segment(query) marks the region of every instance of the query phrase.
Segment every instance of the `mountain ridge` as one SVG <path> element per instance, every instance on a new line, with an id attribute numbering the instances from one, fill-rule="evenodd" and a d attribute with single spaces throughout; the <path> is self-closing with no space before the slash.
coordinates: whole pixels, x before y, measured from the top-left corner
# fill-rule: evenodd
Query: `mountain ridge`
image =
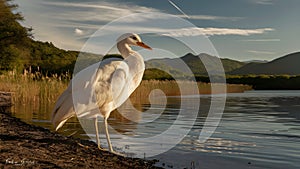
<path id="1" fill-rule="evenodd" d="M 203 53 L 196 55 L 190 53 L 178 58 L 169 58 L 157 59 L 153 59 L 146 61 L 146 68 L 155 68 L 160 69 L 169 73 L 176 72 L 180 72 L 183 74 L 188 74 L 190 75 L 192 71 L 196 76 L 199 75 L 207 75 L 207 70 L 208 68 L 210 72 L 217 73 L 222 73 L 223 69 L 224 67 L 224 72 L 228 72 L 238 68 L 244 65 L 245 65 L 245 63 L 226 58 L 218 58 L 218 57 Z M 220 65 L 220 60 L 222 64 L 223 68 L 216 67 L 216 66 Z M 202 63 L 204 62 L 205 64 Z"/>
<path id="2" fill-rule="evenodd" d="M 241 67 L 230 72 L 229 73 L 229 74 L 242 75 L 250 74 L 261 75 L 263 74 L 268 75 L 284 75 L 282 74 L 291 75 L 299 75 L 300 73 L 300 65 L 299 67 L 300 59 L 300 52 L 294 52 L 275 59 L 269 62 L 265 63 L 249 63 Z"/>

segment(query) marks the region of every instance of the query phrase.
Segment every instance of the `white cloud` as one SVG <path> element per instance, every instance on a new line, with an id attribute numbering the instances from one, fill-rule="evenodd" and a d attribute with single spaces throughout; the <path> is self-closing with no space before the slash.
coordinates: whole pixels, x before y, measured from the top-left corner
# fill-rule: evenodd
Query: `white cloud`
<path id="1" fill-rule="evenodd" d="M 37 40 L 45 41 L 49 41 L 61 48 L 73 50 L 80 50 L 84 44 L 83 40 L 78 38 L 78 37 L 82 38 L 82 36 L 88 37 L 105 24 L 123 16 L 126 16 L 134 13 L 145 12 L 160 12 L 153 8 L 149 8 L 141 6 L 135 5 L 129 5 L 122 3 L 113 3 L 101 1 L 90 3 L 82 1 L 81 3 L 68 3 L 64 2 L 42 1 L 37 1 L 33 4 L 36 5 L 36 9 L 43 9 L 43 12 L 38 15 L 28 14 L 25 16 L 32 16 L 27 18 L 26 18 L 25 22 L 34 28 L 34 35 Z"/>
<path id="2" fill-rule="evenodd" d="M 272 55 L 277 54 L 275 52 L 267 51 L 262 51 L 252 50 L 248 50 L 247 52 L 255 54 L 261 54 L 268 55 Z"/>
<path id="3" fill-rule="evenodd" d="M 256 4 L 265 5 L 272 5 L 273 4 L 273 0 L 254 0 L 252 1 Z"/>
<path id="4" fill-rule="evenodd" d="M 58 13 L 53 17 L 58 18 L 68 18 L 75 21 L 91 21 L 95 22 L 100 21 L 105 22 L 109 22 L 120 17 L 129 15 L 134 13 L 149 12 L 159 12 L 159 10 L 152 8 L 135 5 L 130 6 L 125 4 L 120 4 L 112 3 L 101 1 L 92 4 L 88 3 L 77 3 L 55 2 L 44 2 L 45 5 L 50 5 L 60 7 L 67 7 L 65 8 L 72 7 L 81 8 L 82 10 L 72 10 L 67 11 L 64 13 Z M 82 9 L 86 7 L 86 10 Z"/>
<path id="5" fill-rule="evenodd" d="M 83 30 L 82 30 L 78 28 L 76 28 L 74 32 L 76 35 L 83 35 L 84 34 Z"/>
<path id="6" fill-rule="evenodd" d="M 185 18 L 199 20 L 212 20 L 216 21 L 217 20 L 232 21 L 237 21 L 245 18 L 241 17 L 228 17 L 222 16 L 206 15 L 188 15 L 188 17 L 187 17 L 184 15 L 176 15 L 183 18 Z"/>
<path id="7" fill-rule="evenodd" d="M 241 29 L 223 28 L 184 28 L 186 29 L 181 29 L 172 31 L 169 33 L 165 34 L 165 35 L 177 37 L 188 36 L 193 36 L 204 35 L 208 36 L 221 35 L 234 35 L 247 36 L 257 34 L 261 34 L 265 33 L 269 31 L 274 31 L 274 29 L 273 28 L 269 28 L 251 29 Z"/>
<path id="8" fill-rule="evenodd" d="M 50 5 L 60 7 L 66 7 L 87 8 L 87 10 L 69 10 L 65 12 L 61 12 L 53 14 L 49 17 L 53 17 L 56 19 L 62 19 L 67 18 L 71 21 L 76 21 L 87 22 L 87 21 L 95 23 L 100 22 L 109 22 L 123 16 L 127 16 L 131 14 L 137 13 L 160 12 L 160 10 L 148 7 L 134 5 L 118 4 L 101 1 L 96 3 L 91 4 L 87 3 L 77 3 L 55 2 L 44 2 L 45 5 Z M 197 20 L 212 20 L 237 21 L 245 18 L 242 17 L 227 17 L 223 16 L 203 15 L 187 15 L 175 15 L 182 18 L 187 18 Z M 140 18 L 135 18 L 138 19 Z"/>
<path id="9" fill-rule="evenodd" d="M 280 42 L 280 39 L 245 39 L 243 40 L 240 41 L 249 42 Z"/>

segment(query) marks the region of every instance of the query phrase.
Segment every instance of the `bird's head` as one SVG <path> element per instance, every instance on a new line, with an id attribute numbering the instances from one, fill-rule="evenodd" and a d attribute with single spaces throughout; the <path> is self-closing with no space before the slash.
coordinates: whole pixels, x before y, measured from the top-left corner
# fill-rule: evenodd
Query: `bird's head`
<path id="1" fill-rule="evenodd" d="M 136 34 L 132 33 L 127 33 L 122 35 L 116 40 L 119 42 L 124 42 L 128 44 L 130 46 L 139 46 L 144 48 L 147 49 L 151 50 L 152 48 L 147 45 L 146 44 L 142 42 L 141 38 Z"/>

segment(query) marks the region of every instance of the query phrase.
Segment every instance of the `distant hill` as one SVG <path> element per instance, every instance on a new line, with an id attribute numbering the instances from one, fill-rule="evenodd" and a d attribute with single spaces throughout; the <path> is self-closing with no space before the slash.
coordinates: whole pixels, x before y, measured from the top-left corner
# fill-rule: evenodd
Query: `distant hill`
<path id="1" fill-rule="evenodd" d="M 260 75 L 258 74 L 274 75 L 284 75 L 282 74 L 291 75 L 299 75 L 300 73 L 300 65 L 299 67 L 300 59 L 300 52 L 296 52 L 296 53 L 289 54 L 285 56 L 281 57 L 269 62 L 265 63 L 250 63 L 243 66 L 228 73 L 230 74 L 243 75 L 249 74 L 253 74 Z"/>
<path id="2" fill-rule="evenodd" d="M 218 73 L 222 70 L 216 66 L 220 65 L 217 63 L 221 60 L 225 72 L 229 72 L 245 65 L 245 63 L 229 59 L 219 59 L 218 57 L 213 56 L 203 53 L 198 55 L 194 55 L 190 53 L 187 54 L 179 58 L 169 59 L 171 58 L 159 59 L 153 59 L 146 62 L 146 68 L 155 68 L 163 70 L 171 74 L 180 75 L 178 74 L 182 75 L 186 74 L 189 75 L 191 70 L 196 76 L 205 75 L 207 75 L 208 70 L 214 73 Z M 205 67 L 203 63 L 205 63 L 206 67 Z"/>

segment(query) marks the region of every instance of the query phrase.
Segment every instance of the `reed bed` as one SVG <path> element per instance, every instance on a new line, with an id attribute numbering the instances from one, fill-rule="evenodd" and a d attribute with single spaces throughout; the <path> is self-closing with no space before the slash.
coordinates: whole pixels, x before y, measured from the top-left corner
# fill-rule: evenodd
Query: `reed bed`
<path id="1" fill-rule="evenodd" d="M 43 76 L 39 73 L 24 72 L 23 74 L 18 74 L 14 72 L 7 72 L 7 73 L 0 75 L 0 91 L 12 92 L 12 97 L 13 103 L 20 105 L 31 105 L 34 107 L 39 107 L 39 105 L 49 105 L 44 109 L 52 109 L 53 106 L 56 100 L 59 96 L 66 88 L 71 77 L 68 74 L 61 76 L 54 75 L 50 77 Z M 145 98 L 147 100 L 150 93 L 155 89 L 159 89 L 167 96 L 178 96 L 182 95 L 182 93 L 191 95 L 194 94 L 211 94 L 212 85 L 207 83 L 183 81 L 175 82 L 177 81 L 168 81 L 148 80 L 144 80 L 141 84 L 131 96 L 131 101 L 135 103 L 139 103 L 144 102 Z M 251 90 L 251 87 L 247 85 L 233 84 L 227 84 L 226 88 L 229 93 L 243 92 L 247 90 Z M 220 93 L 224 92 L 224 84 L 214 84 L 215 93 Z M 195 89 L 195 84 L 197 85 Z M 180 91 L 180 86 L 182 86 Z"/>
<path id="2" fill-rule="evenodd" d="M 198 82 L 184 81 L 170 81 L 148 80 L 144 80 L 141 84 L 130 97 L 131 101 L 135 103 L 148 103 L 148 98 L 151 92 L 157 89 L 161 90 L 163 92 L 157 92 L 158 96 L 160 94 L 168 96 L 194 95 L 203 94 L 211 94 L 232 93 L 241 93 L 245 91 L 253 89 L 252 88 L 252 87 L 248 85 L 238 84 L 214 84 Z"/>
<path id="3" fill-rule="evenodd" d="M 0 75 L 0 91 L 12 92 L 13 97 L 13 101 L 16 102 L 28 103 L 29 102 L 43 102 L 41 103 L 50 102 L 55 102 L 57 98 L 61 93 L 67 86 L 66 80 L 61 76 L 54 75 L 51 77 L 46 76 L 42 76 L 38 73 L 30 73 L 18 74 L 13 72 L 10 72 Z"/>
<path id="4" fill-rule="evenodd" d="M 13 71 L 11 72 L 7 72 L 1 75 L 0 76 L 0 91 L 11 92 L 13 105 L 11 109 L 12 113 L 17 117 L 25 120 L 30 123 L 32 119 L 41 119 L 46 120 L 50 118 L 49 114 L 53 108 L 55 102 L 58 97 L 67 86 L 67 80 L 61 76 L 59 77 L 55 75 L 51 76 L 52 77 L 43 76 L 39 73 L 35 73 L 25 72 L 22 74 L 16 73 Z"/>

